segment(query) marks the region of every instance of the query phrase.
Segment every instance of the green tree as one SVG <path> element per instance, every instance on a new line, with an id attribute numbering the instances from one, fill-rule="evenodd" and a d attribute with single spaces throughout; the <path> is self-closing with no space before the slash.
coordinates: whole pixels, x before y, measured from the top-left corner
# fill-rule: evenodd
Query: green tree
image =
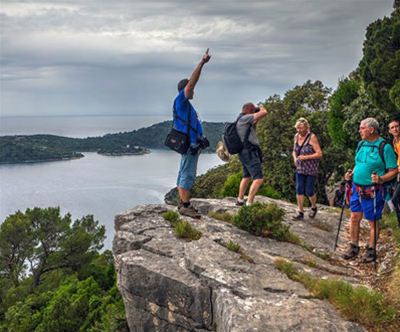
<path id="1" fill-rule="evenodd" d="M 365 84 L 366 89 L 376 107 L 382 111 L 389 113 L 392 117 L 400 111 L 400 104 L 398 103 L 400 75 L 400 10 L 398 1 L 394 3 L 394 10 L 390 17 L 386 17 L 378 20 L 370 24 L 367 29 L 366 38 L 364 42 L 363 55 L 359 65 L 361 76 Z"/>

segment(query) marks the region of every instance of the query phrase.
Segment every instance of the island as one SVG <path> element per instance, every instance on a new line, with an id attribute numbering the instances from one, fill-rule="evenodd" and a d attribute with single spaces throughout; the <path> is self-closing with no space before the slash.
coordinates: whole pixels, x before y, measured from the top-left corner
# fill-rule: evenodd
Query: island
<path id="1" fill-rule="evenodd" d="M 36 162 L 66 160 L 84 157 L 83 152 L 95 152 L 99 154 L 108 156 L 139 155 L 150 153 L 150 149 L 167 149 L 164 145 L 164 140 L 172 126 L 172 121 L 165 121 L 151 126 L 128 132 L 112 133 L 97 137 L 75 138 L 44 134 L 30 135 L 16 135 L 0 136 L 0 164 L 30 163 Z M 204 152 L 213 152 L 217 143 L 221 138 L 223 133 L 224 123 L 210 122 L 203 122 L 204 135 L 210 140 L 210 147 Z"/>

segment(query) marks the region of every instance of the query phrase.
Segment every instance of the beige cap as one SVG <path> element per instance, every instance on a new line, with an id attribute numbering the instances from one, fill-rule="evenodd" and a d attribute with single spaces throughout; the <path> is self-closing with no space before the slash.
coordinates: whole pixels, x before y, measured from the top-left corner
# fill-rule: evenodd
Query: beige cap
<path id="1" fill-rule="evenodd" d="M 219 141 L 216 147 L 216 153 L 221 160 L 225 162 L 228 162 L 230 158 L 230 155 L 225 146 L 223 142 L 224 141 Z"/>

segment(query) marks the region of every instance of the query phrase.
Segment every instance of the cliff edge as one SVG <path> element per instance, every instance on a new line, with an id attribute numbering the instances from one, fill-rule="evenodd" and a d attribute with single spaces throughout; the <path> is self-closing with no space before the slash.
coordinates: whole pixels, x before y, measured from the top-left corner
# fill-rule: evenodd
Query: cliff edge
<path id="1" fill-rule="evenodd" d="M 291 280 L 275 266 L 274 262 L 280 257 L 289 260 L 299 269 L 318 277 L 340 279 L 357 285 L 356 269 L 335 264 L 336 253 L 332 252 L 335 241 L 338 213 L 322 206 L 315 220 L 293 221 L 289 220 L 296 208 L 293 204 L 264 197 L 257 197 L 258 202 L 275 202 L 285 210 L 285 223 L 290 224 L 290 230 L 301 238 L 312 250 L 293 244 L 255 236 L 237 228 L 229 223 L 209 217 L 210 212 L 225 212 L 234 213 L 238 210 L 233 199 L 193 199 L 193 203 L 203 216 L 200 220 L 184 218 L 203 234 L 199 240 L 190 242 L 176 238 L 169 222 L 163 218 L 162 213 L 175 208 L 167 205 L 154 205 L 140 206 L 116 216 L 115 221 L 116 232 L 113 245 L 119 288 L 124 300 L 130 331 L 183 331 L 229 331 L 233 332 L 256 331 L 365 331 L 360 325 L 344 320 L 329 303 L 312 297 L 302 284 Z M 226 244 L 231 241 L 240 245 L 240 253 L 228 250 Z"/>

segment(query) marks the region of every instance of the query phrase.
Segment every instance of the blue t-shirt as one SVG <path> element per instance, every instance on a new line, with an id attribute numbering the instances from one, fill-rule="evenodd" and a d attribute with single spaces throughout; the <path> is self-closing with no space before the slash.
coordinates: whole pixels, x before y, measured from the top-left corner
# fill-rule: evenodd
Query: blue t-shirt
<path id="1" fill-rule="evenodd" d="M 397 168 L 396 156 L 394 152 L 393 147 L 389 144 L 385 144 L 384 149 L 384 154 L 386 165 L 380 156 L 379 151 L 379 146 L 383 139 L 384 138 L 379 138 L 372 142 L 367 141 L 363 141 L 359 150 L 356 154 L 355 159 L 355 167 L 353 173 L 353 180 L 356 184 L 361 185 L 372 185 L 371 175 L 375 171 L 379 176 L 383 176 L 386 172 L 386 169 L 390 169 Z"/>
<path id="2" fill-rule="evenodd" d="M 174 128 L 179 131 L 187 133 L 187 124 L 189 116 L 190 111 L 190 121 L 191 125 L 190 134 L 190 143 L 197 143 L 199 137 L 203 135 L 203 131 L 201 123 L 198 119 L 197 113 L 194 108 L 191 104 L 189 100 L 185 96 L 183 88 L 178 94 L 179 95 L 175 98 L 174 105 L 175 110 L 179 119 L 174 119 Z"/>

